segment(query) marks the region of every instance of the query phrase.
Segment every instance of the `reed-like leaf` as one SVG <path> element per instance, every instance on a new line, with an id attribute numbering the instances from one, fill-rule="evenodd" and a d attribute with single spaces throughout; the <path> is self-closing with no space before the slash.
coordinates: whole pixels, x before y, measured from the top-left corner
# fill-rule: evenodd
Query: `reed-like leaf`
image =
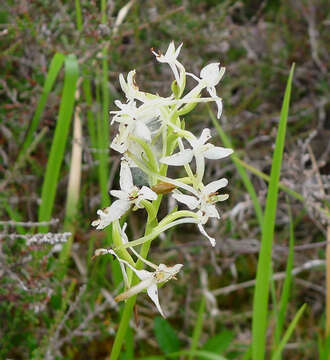
<path id="1" fill-rule="evenodd" d="M 296 326 L 304 311 L 306 307 L 306 304 L 304 304 L 298 311 L 294 318 L 290 324 L 281 341 L 276 351 L 272 357 L 271 359 L 274 360 L 279 360 L 281 356 L 282 352 L 292 333 Z"/>
<path id="2" fill-rule="evenodd" d="M 53 207 L 59 176 L 60 168 L 62 163 L 72 117 L 75 98 L 75 94 L 78 77 L 78 63 L 76 57 L 73 55 L 68 55 L 65 60 L 65 77 L 59 112 L 54 136 L 51 147 L 49 158 L 47 164 L 44 181 L 42 186 L 41 201 L 38 217 L 39 221 L 46 221 L 50 219 Z M 44 226 L 39 227 L 39 232 L 43 232 L 47 231 L 48 227 Z"/>
<path id="3" fill-rule="evenodd" d="M 267 196 L 264 218 L 260 251 L 259 255 L 253 306 L 252 333 L 252 356 L 253 360 L 265 360 L 265 355 L 266 333 L 268 309 L 269 286 L 270 274 L 271 270 L 270 266 L 272 257 L 272 249 L 275 227 L 275 221 L 277 204 L 278 188 L 283 155 L 285 138 L 290 99 L 292 80 L 294 69 L 294 64 L 291 69 L 287 84 L 280 116 L 280 120 L 273 157 L 270 179 Z"/>
<path id="4" fill-rule="evenodd" d="M 287 308 L 289 301 L 290 292 L 292 280 L 292 273 L 294 253 L 294 225 L 290 209 L 289 210 L 290 223 L 289 246 L 289 251 L 286 268 L 286 274 L 280 299 L 279 304 L 279 308 L 278 315 L 276 319 L 275 336 L 275 343 L 277 346 L 280 342 L 280 340 L 282 333 L 282 331 L 285 320 Z"/>
<path id="5" fill-rule="evenodd" d="M 60 53 L 56 53 L 53 57 L 51 61 L 40 99 L 35 112 L 31 123 L 28 130 L 20 153 L 19 158 L 23 155 L 33 140 L 35 136 L 35 132 L 37 128 L 41 118 L 44 109 L 50 92 L 65 59 L 64 55 Z"/>
<path id="6" fill-rule="evenodd" d="M 199 342 L 203 327 L 203 321 L 205 309 L 205 297 L 206 296 L 202 295 L 197 318 L 195 324 L 193 332 L 191 346 L 190 348 L 191 352 L 188 359 L 192 360 L 194 356 L 194 353 L 197 349 L 199 345 Z"/>

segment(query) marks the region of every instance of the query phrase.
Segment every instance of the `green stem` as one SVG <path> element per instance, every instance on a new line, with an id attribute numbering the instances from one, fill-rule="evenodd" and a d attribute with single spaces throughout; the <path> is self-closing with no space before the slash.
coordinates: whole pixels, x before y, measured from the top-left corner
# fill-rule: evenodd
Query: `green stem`
<path id="1" fill-rule="evenodd" d="M 128 299 L 125 304 L 122 314 L 118 330 L 116 334 L 111 353 L 109 360 L 117 360 L 120 354 L 123 343 L 128 327 L 129 322 L 136 300 L 136 295 Z M 148 235 L 152 230 L 155 219 L 150 220 L 148 216 L 148 219 L 145 231 L 145 235 Z M 143 244 L 140 254 L 142 257 L 146 258 L 151 242 Z M 144 264 L 139 258 L 136 265 L 136 269 L 142 269 Z M 133 287 L 135 285 L 140 281 L 134 273 L 132 284 Z"/>
<path id="2" fill-rule="evenodd" d="M 177 220 L 170 223 L 162 227 L 158 226 L 157 227 L 153 229 L 152 233 L 149 234 L 142 237 L 138 239 L 125 244 L 123 244 L 114 249 L 116 250 L 115 251 L 125 248 L 133 247 L 150 242 L 156 238 L 162 233 L 171 228 L 180 224 L 188 223 L 192 223 L 196 224 L 200 223 L 200 220 L 198 219 L 196 214 L 192 213 L 192 214 L 196 215 L 194 217 L 190 217 Z"/>
<path id="3" fill-rule="evenodd" d="M 123 310 L 119 327 L 116 334 L 111 353 L 109 360 L 117 360 L 121 352 L 122 345 L 127 331 L 128 326 L 136 299 L 136 296 L 131 296 L 126 302 Z"/>

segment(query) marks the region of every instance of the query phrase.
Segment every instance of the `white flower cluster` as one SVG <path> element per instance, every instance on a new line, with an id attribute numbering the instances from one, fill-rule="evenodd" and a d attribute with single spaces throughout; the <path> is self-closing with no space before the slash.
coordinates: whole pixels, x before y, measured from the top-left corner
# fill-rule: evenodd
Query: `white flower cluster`
<path id="1" fill-rule="evenodd" d="M 185 71 L 184 66 L 177 60 L 182 44 L 176 49 L 172 41 L 165 54 L 153 52 L 158 62 L 169 64 L 175 79 L 172 84 L 172 94 L 167 98 L 141 91 L 135 81 L 135 70 L 130 71 L 126 81 L 122 74 L 119 78 L 121 87 L 127 98 L 126 103 L 114 101 L 119 110 L 110 112 L 113 116 L 111 124 L 115 122 L 119 123 L 119 130 L 111 144 L 111 148 L 122 154 L 120 174 L 120 190 L 113 190 L 109 193 L 118 199 L 104 210 L 97 210 L 99 218 L 91 223 L 98 229 L 102 229 L 112 223 L 119 236 L 120 240 L 115 249 L 97 249 L 95 255 L 111 254 L 117 258 L 120 263 L 127 290 L 116 298 L 118 302 L 145 290 L 157 307 L 160 313 L 164 316 L 159 303 L 157 284 L 165 282 L 175 277 L 183 265 L 179 264 L 172 267 L 161 264 L 157 266 L 147 260 L 135 251 L 133 247 L 150 241 L 171 227 L 184 223 L 195 223 L 200 231 L 215 247 L 215 239 L 208 235 L 204 227 L 210 218 L 221 218 L 215 204 L 228 198 L 228 194 L 218 194 L 218 191 L 228 184 L 227 179 L 223 178 L 204 185 L 203 181 L 205 166 L 205 159 L 218 160 L 226 157 L 233 153 L 232 149 L 215 146 L 209 143 L 211 136 L 210 130 L 206 127 L 198 138 L 185 128 L 185 123 L 182 117 L 190 112 L 198 103 L 215 102 L 218 108 L 217 117 L 221 117 L 222 101 L 217 95 L 215 86 L 220 82 L 225 70 L 219 63 L 212 63 L 202 69 L 199 77 Z M 129 242 L 125 233 L 125 227 L 120 229 L 119 220 L 132 206 L 133 210 L 146 208 L 149 218 L 154 218 L 155 225 L 144 237 Z M 172 212 L 158 223 L 156 216 L 161 198 L 166 193 L 170 193 L 178 202 L 187 206 L 189 210 Z M 134 184 L 131 168 L 138 167 L 148 178 L 148 186 L 138 186 Z M 168 166 L 182 166 L 185 170 L 187 177 L 175 179 L 167 177 Z M 130 254 L 126 250 L 126 259 L 121 255 L 125 249 L 129 249 L 139 260 L 154 269 L 154 272 L 138 269 Z M 127 268 L 132 270 L 141 281 L 136 286 L 131 286 L 126 273 Z M 184 94 L 187 75 L 198 82 L 195 87 Z M 203 88 L 207 91 L 210 97 L 201 97 Z M 194 159 L 195 168 L 190 166 Z"/>

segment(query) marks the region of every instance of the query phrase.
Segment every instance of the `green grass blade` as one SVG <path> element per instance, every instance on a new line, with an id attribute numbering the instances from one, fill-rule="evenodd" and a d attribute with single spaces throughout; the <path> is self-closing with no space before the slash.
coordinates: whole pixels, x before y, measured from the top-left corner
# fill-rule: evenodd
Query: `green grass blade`
<path id="1" fill-rule="evenodd" d="M 188 355 L 197 356 L 201 359 L 206 360 L 226 360 L 228 359 L 222 356 L 223 355 L 214 354 L 214 353 L 202 350 L 197 350 L 193 351 L 189 350 L 184 350 L 174 353 L 168 354 L 167 357 L 171 358 L 175 358 L 179 357 L 183 355 Z"/>
<path id="2" fill-rule="evenodd" d="M 109 206 L 110 202 L 108 191 L 108 184 L 109 168 L 108 164 L 109 150 L 109 136 L 108 123 L 109 119 L 106 119 L 106 123 L 102 113 L 98 112 L 97 117 L 97 126 L 96 128 L 98 157 L 99 163 L 98 168 L 98 172 L 99 182 L 101 194 L 101 207 L 105 207 Z M 96 98 L 98 103 L 101 103 L 101 87 L 98 85 L 96 89 Z"/>
<path id="3" fill-rule="evenodd" d="M 75 94 L 78 77 L 78 63 L 76 57 L 73 55 L 68 55 L 65 60 L 65 75 L 63 91 L 61 99 L 60 108 L 54 136 L 47 165 L 44 181 L 42 186 L 41 203 L 38 217 L 39 221 L 46 221 L 50 219 L 53 207 L 60 170 L 64 155 L 65 147 L 67 140 L 72 117 L 73 110 L 75 99 Z M 43 226 L 39 228 L 39 232 L 43 232 L 47 231 L 48 227 Z"/>
<path id="4" fill-rule="evenodd" d="M 78 31 L 82 31 L 83 26 L 82 17 L 80 2 L 80 0 L 75 0 L 76 16 L 76 24 Z"/>
<path id="5" fill-rule="evenodd" d="M 276 321 L 275 336 L 275 344 L 277 345 L 279 344 L 285 319 L 287 306 L 289 301 L 290 290 L 292 281 L 292 273 L 294 253 L 294 225 L 291 213 L 289 209 L 290 225 L 289 247 L 289 251 L 286 269 L 286 274 L 279 304 L 279 309 L 278 316 Z"/>
<path id="6" fill-rule="evenodd" d="M 248 174 L 240 162 L 238 157 L 235 152 L 230 156 L 235 165 L 242 179 L 243 183 L 247 190 L 251 198 L 252 203 L 253 203 L 260 228 L 262 228 L 263 220 L 263 212 L 253 185 L 249 178 Z M 209 114 L 211 119 L 225 147 L 232 148 L 233 147 L 229 138 L 225 133 L 217 120 L 209 106 L 208 107 Z"/>
<path id="7" fill-rule="evenodd" d="M 252 355 L 252 347 L 250 346 L 246 352 L 245 352 L 240 360 L 250 360 Z"/>
<path id="8" fill-rule="evenodd" d="M 22 221 L 22 217 L 20 215 L 18 211 L 12 209 L 7 201 L 5 200 L 2 204 L 2 205 L 8 214 L 11 220 L 19 222 Z M 26 231 L 23 226 L 17 225 L 16 224 L 16 229 L 19 234 L 25 234 L 26 232 Z"/>
<path id="9" fill-rule="evenodd" d="M 70 166 L 69 179 L 67 189 L 66 207 L 65 211 L 64 230 L 72 233 L 72 235 L 63 246 L 60 256 L 60 263 L 66 265 L 66 262 L 69 256 L 76 228 L 76 224 L 75 224 L 77 215 L 80 193 L 82 169 L 82 144 L 83 140 L 82 133 L 82 125 L 80 117 L 80 107 L 76 106 L 74 118 L 73 136 L 71 160 Z M 64 275 L 65 267 L 62 270 Z"/>
<path id="10" fill-rule="evenodd" d="M 52 59 L 47 75 L 42 92 L 41 96 L 28 131 L 23 144 L 22 149 L 20 153 L 19 158 L 23 155 L 33 140 L 35 136 L 35 132 L 37 128 L 41 118 L 42 113 L 45 107 L 49 94 L 51 90 L 64 61 L 65 57 L 62 53 L 56 53 Z"/>
<path id="11" fill-rule="evenodd" d="M 96 123 L 92 110 L 93 101 L 91 87 L 90 79 L 88 77 L 88 69 L 84 67 L 83 72 L 83 77 L 82 86 L 87 106 L 87 122 L 89 135 L 91 142 L 91 146 L 96 149 L 97 148 L 96 127 Z"/>
<path id="12" fill-rule="evenodd" d="M 281 356 L 282 352 L 292 333 L 298 322 L 304 311 L 306 307 L 306 304 L 304 304 L 298 311 L 294 318 L 290 324 L 281 341 L 276 351 L 272 357 L 271 359 L 274 360 L 279 360 Z"/>
<path id="13" fill-rule="evenodd" d="M 188 359 L 191 360 L 193 359 L 193 352 L 197 350 L 199 344 L 199 340 L 202 332 L 203 326 L 203 320 L 205 309 L 205 297 L 203 294 L 202 297 L 199 308 L 198 315 L 195 325 L 192 338 L 191 349 L 190 347 L 191 352 Z"/>
<path id="14" fill-rule="evenodd" d="M 120 360 L 133 360 L 135 359 L 134 354 L 134 338 L 133 329 L 130 327 L 129 326 L 126 333 L 125 342 L 125 350 L 120 358 Z"/>
<path id="15" fill-rule="evenodd" d="M 266 331 L 268 306 L 270 271 L 270 267 L 275 224 L 275 220 L 277 204 L 278 188 L 285 138 L 291 90 L 292 80 L 294 69 L 294 64 L 291 69 L 286 88 L 281 113 L 280 120 L 273 158 L 270 179 L 267 196 L 262 234 L 261 244 L 259 256 L 253 305 L 252 334 L 252 352 L 253 360 L 264 360 L 265 356 Z"/>

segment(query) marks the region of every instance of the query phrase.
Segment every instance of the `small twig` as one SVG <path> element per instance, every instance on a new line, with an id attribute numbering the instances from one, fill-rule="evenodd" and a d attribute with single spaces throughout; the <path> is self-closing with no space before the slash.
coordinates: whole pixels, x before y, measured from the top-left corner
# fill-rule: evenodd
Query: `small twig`
<path id="1" fill-rule="evenodd" d="M 231 285 L 218 289 L 212 291 L 212 292 L 215 296 L 227 294 L 232 292 L 235 291 L 254 286 L 256 284 L 256 280 L 252 280 L 244 282 L 237 284 Z M 320 260 L 316 259 L 318 260 L 312 260 L 305 263 L 301 266 L 294 268 L 291 273 L 293 277 L 304 271 L 312 269 L 312 268 L 321 266 L 326 264 L 325 260 Z M 285 272 L 282 272 L 274 274 L 273 279 L 274 280 L 280 280 L 285 278 L 286 277 L 286 273 Z"/>
<path id="2" fill-rule="evenodd" d="M 13 226 L 13 227 L 17 226 L 28 227 L 45 226 L 54 225 L 58 223 L 59 221 L 59 219 L 52 219 L 48 221 L 38 222 L 34 222 L 30 221 L 24 222 L 10 220 L 6 221 L 0 221 L 0 225 L 7 226 Z"/>
<path id="3" fill-rule="evenodd" d="M 14 234 L 0 233 L 0 238 L 3 237 L 10 238 L 8 239 L 14 240 L 19 238 L 23 238 L 25 239 L 28 246 L 34 244 L 34 243 L 39 244 L 48 243 L 53 245 L 54 244 L 66 242 L 68 238 L 73 234 L 69 232 L 61 233 L 54 233 L 48 232 L 50 233 L 26 234 Z"/>

